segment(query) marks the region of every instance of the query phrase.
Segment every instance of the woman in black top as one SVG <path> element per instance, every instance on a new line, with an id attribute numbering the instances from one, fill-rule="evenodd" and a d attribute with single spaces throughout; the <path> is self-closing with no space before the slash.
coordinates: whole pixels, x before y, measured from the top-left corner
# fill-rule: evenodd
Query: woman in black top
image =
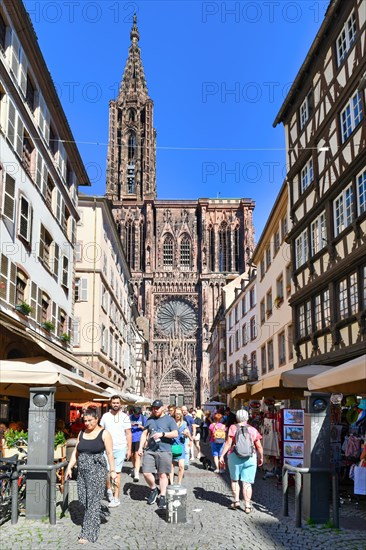
<path id="1" fill-rule="evenodd" d="M 70 479 L 72 475 L 72 469 L 77 462 L 78 468 L 78 475 L 77 479 L 78 497 L 84 508 L 84 516 L 81 533 L 79 537 L 79 544 L 85 544 L 96 541 L 99 535 L 101 502 L 104 493 L 107 475 L 107 465 L 104 452 L 106 453 L 110 469 L 110 475 L 112 482 L 116 479 L 117 475 L 114 469 L 114 460 L 112 448 L 112 439 L 110 433 L 99 426 L 99 421 L 96 409 L 88 408 L 84 414 L 85 431 L 80 432 L 76 446 L 71 458 L 66 472 L 65 479 Z"/>

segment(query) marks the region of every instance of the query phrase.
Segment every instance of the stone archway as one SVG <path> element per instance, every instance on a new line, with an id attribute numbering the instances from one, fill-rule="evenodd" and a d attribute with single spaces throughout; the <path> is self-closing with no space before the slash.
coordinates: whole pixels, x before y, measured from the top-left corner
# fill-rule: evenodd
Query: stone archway
<path id="1" fill-rule="evenodd" d="M 165 375 L 161 381 L 159 391 L 159 398 L 163 400 L 164 404 L 173 403 L 180 406 L 184 404 L 191 408 L 194 404 L 194 391 L 193 382 L 189 374 L 180 368 L 171 368 Z"/>

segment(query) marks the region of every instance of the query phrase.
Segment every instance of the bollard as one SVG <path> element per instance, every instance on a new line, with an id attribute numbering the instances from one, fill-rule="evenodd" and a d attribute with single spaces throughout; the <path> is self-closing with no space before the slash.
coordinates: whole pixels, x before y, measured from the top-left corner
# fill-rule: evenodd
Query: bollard
<path id="1" fill-rule="evenodd" d="M 167 492 L 166 496 L 167 502 L 167 515 L 166 515 L 168 523 L 185 523 L 187 520 L 187 489 L 179 485 L 172 485 L 167 487 Z"/>

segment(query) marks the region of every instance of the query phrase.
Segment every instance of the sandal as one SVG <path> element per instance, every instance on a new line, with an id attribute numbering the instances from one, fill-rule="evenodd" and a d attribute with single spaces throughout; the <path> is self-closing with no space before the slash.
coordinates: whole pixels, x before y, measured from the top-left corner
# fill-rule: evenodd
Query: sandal
<path id="1" fill-rule="evenodd" d="M 231 503 L 229 507 L 230 510 L 235 510 L 240 509 L 240 501 L 235 501 Z"/>
<path id="2" fill-rule="evenodd" d="M 246 506 L 244 510 L 244 511 L 246 514 L 250 514 L 252 511 L 252 507 L 250 506 Z"/>

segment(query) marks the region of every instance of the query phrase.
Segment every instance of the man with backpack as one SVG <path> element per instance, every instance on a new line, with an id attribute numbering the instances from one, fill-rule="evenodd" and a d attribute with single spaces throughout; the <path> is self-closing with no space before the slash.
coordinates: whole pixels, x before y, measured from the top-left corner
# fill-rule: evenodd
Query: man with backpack
<path id="1" fill-rule="evenodd" d="M 249 413 L 243 409 L 236 412 L 236 416 L 237 424 L 232 425 L 229 429 L 227 440 L 220 455 L 220 465 L 224 465 L 224 457 L 228 452 L 228 465 L 230 474 L 233 497 L 233 501 L 229 508 L 235 510 L 240 508 L 240 488 L 239 481 L 242 481 L 243 487 L 244 511 L 248 514 L 252 512 L 251 500 L 252 494 L 252 484 L 254 483 L 257 467 L 263 465 L 263 449 L 260 440 L 262 437 L 256 429 L 248 424 Z"/>

